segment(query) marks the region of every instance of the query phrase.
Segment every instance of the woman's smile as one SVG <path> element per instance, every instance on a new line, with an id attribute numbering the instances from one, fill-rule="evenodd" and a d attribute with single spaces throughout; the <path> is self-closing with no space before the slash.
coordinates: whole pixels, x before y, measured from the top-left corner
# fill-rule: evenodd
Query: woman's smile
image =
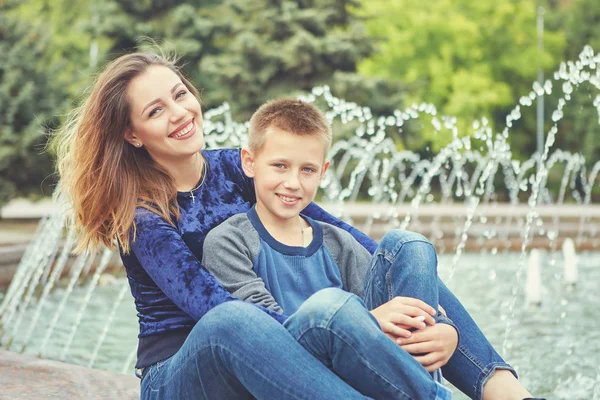
<path id="1" fill-rule="evenodd" d="M 172 133 L 168 137 L 178 140 L 184 140 L 189 138 L 193 136 L 196 132 L 196 128 L 195 119 L 192 120 L 184 124 L 178 128 Z"/>

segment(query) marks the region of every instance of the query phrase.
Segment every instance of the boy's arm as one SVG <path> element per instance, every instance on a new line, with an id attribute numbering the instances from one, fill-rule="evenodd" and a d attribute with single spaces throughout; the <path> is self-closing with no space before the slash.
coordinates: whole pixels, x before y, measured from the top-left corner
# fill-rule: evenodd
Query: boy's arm
<path id="1" fill-rule="evenodd" d="M 334 259 L 339 269 L 343 284 L 344 290 L 355 294 L 362 298 L 366 275 L 371 262 L 371 254 L 346 231 L 327 223 L 322 223 L 324 244 Z"/>
<path id="2" fill-rule="evenodd" d="M 258 253 L 260 246 L 260 242 L 258 234 L 251 226 L 245 215 L 245 213 L 231 218 L 209 232 L 204 243 L 203 252 L 203 264 L 222 285 L 234 296 L 244 301 L 252 303 L 283 314 L 283 310 L 278 304 L 271 294 L 266 288 L 263 280 L 255 274 L 253 263 Z"/>

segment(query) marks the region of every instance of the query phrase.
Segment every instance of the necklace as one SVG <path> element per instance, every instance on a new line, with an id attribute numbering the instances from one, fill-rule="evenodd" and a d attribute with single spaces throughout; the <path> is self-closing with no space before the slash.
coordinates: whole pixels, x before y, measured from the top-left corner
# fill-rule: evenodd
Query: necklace
<path id="1" fill-rule="evenodd" d="M 313 228 L 309 225 L 308 227 L 304 228 L 303 227 L 302 221 L 303 223 L 301 216 L 300 219 L 300 229 L 301 235 L 302 247 L 306 247 L 309 243 L 307 243 L 307 239 L 309 242 L 312 241 L 312 236 L 310 237 L 307 236 L 309 235 L 305 235 Z"/>
<path id="2" fill-rule="evenodd" d="M 198 189 L 204 184 L 206 178 L 207 172 L 207 164 L 206 160 L 203 156 L 202 159 L 203 164 L 202 173 L 202 178 L 199 184 L 195 187 L 190 190 L 190 194 L 193 202 L 195 203 L 195 197 L 193 193 L 193 191 L 197 190 Z"/>

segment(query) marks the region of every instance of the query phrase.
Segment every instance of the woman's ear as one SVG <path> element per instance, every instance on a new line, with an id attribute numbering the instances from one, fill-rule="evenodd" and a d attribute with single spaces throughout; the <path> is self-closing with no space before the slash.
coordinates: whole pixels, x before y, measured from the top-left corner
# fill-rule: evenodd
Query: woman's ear
<path id="1" fill-rule="evenodd" d="M 132 129 L 128 128 L 125 133 L 124 138 L 124 139 L 132 145 L 138 148 L 142 146 L 141 142 L 134 133 Z"/>
<path id="2" fill-rule="evenodd" d="M 246 148 L 242 148 L 241 153 L 242 168 L 246 176 L 250 178 L 254 178 L 254 156 L 252 152 L 248 149 Z"/>

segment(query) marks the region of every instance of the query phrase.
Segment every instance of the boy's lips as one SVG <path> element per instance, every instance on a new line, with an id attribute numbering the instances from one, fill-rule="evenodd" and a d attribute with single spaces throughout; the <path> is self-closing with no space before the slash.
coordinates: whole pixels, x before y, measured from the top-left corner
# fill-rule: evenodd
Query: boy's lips
<path id="1" fill-rule="evenodd" d="M 277 194 L 277 195 L 282 202 L 287 205 L 294 205 L 300 201 L 301 199 L 301 197 L 296 196 L 292 196 L 281 194 Z"/>
<path id="2" fill-rule="evenodd" d="M 183 124 L 170 134 L 169 137 L 178 140 L 183 140 L 188 138 L 194 135 L 196 131 L 195 119 L 193 119 Z"/>

